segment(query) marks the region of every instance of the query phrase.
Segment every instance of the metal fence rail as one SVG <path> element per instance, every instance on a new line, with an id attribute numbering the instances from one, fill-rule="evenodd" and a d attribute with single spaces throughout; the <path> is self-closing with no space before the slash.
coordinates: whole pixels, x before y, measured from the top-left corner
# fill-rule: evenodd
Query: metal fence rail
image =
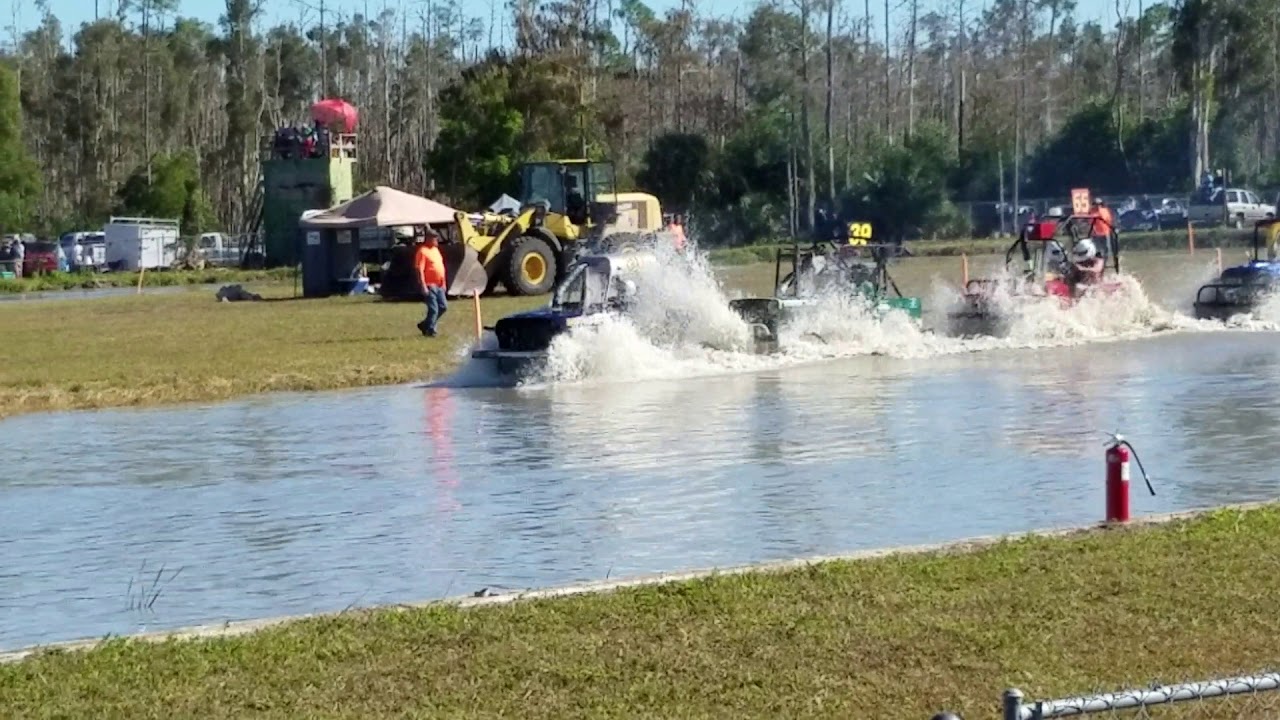
<path id="1" fill-rule="evenodd" d="M 1280 672 L 1179 684 L 1070 698 L 1027 702 L 1021 690 L 1011 689 L 1006 691 L 1003 700 L 1003 720 L 1043 720 L 1098 713 L 1131 710 L 1150 716 L 1149 709 L 1156 706 L 1234 696 L 1251 695 L 1280 689 Z M 1239 713 L 1239 717 L 1260 718 L 1280 717 L 1276 711 L 1259 712 L 1255 709 L 1248 712 Z M 1280 702 L 1280 695 L 1267 697 L 1273 703 Z"/>

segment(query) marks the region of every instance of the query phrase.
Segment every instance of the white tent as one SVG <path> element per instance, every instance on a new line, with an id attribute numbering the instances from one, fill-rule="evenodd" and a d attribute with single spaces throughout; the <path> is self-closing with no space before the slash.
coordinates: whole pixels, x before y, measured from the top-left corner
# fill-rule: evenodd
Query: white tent
<path id="1" fill-rule="evenodd" d="M 519 201 L 512 197 L 504 193 L 501 197 L 489 206 L 489 210 L 495 213 L 500 213 L 506 210 L 514 211 L 518 211 L 520 207 Z"/>
<path id="2" fill-rule="evenodd" d="M 440 203 L 385 186 L 379 186 L 346 202 L 302 219 L 299 225 L 309 229 L 355 229 L 369 227 L 385 227 L 405 225 L 430 225 L 452 223 L 455 219 L 455 210 Z"/>

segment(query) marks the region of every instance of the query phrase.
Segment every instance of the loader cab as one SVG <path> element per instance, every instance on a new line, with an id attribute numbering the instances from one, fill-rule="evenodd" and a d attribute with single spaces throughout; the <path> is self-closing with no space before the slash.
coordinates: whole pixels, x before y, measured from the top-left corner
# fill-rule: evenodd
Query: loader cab
<path id="1" fill-rule="evenodd" d="M 528 163 L 521 166 L 520 201 L 524 206 L 539 201 L 545 201 L 548 212 L 566 216 L 573 225 L 602 224 L 608 221 L 605 208 L 601 208 L 597 202 L 598 196 L 616 194 L 616 178 L 613 164 L 609 162 L 594 162 L 587 160 L 563 160 L 559 161 Z"/>

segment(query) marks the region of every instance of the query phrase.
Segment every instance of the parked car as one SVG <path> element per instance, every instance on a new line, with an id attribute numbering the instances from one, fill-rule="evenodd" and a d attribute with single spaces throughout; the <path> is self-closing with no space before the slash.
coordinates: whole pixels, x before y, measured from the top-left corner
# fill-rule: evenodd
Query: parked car
<path id="1" fill-rule="evenodd" d="M 72 271 L 79 269 L 96 270 L 105 267 L 105 234 L 101 231 L 78 231 L 63 234 L 59 240 Z M 75 248 L 77 241 L 80 245 L 80 252 L 78 257 Z"/>
<path id="2" fill-rule="evenodd" d="M 1226 224 L 1236 228 L 1242 228 L 1257 221 L 1275 217 L 1276 205 L 1264 204 L 1255 192 L 1241 188 L 1225 188 L 1219 187 L 1207 192 L 1200 191 L 1192 195 L 1187 212 L 1188 219 L 1195 225 L 1207 225 Z"/>
<path id="3" fill-rule="evenodd" d="M 45 241 L 24 243 L 25 252 L 23 266 L 23 276 L 28 277 L 43 274 L 57 272 L 59 268 L 56 243 Z"/>

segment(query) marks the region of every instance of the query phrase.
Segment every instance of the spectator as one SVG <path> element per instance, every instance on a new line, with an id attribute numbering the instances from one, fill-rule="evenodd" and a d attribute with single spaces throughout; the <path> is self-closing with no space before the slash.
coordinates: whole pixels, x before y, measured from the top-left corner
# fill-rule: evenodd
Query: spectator
<path id="1" fill-rule="evenodd" d="M 445 267 L 438 245 L 439 236 L 433 229 L 425 228 L 419 237 L 414 259 L 414 265 L 417 272 L 420 289 L 426 305 L 426 317 L 417 325 L 423 335 L 433 337 L 437 335 L 437 322 L 447 312 L 446 281 Z"/>

